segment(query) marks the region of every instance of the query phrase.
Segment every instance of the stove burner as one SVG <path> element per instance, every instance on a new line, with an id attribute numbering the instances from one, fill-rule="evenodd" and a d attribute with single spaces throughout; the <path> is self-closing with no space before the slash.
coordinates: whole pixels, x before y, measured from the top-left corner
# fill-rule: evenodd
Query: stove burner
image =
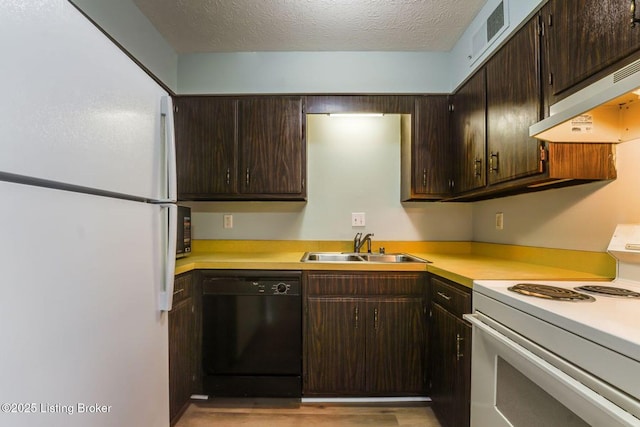
<path id="1" fill-rule="evenodd" d="M 547 299 L 563 301 L 576 302 L 580 301 L 589 302 L 595 301 L 595 298 L 588 295 L 577 292 L 571 289 L 557 287 L 539 284 L 521 283 L 508 288 L 508 290 L 525 295 L 530 296 Z"/>
<path id="2" fill-rule="evenodd" d="M 628 289 L 609 286 L 593 285 L 587 285 L 574 288 L 576 290 L 596 294 L 616 297 L 631 298 L 640 298 L 640 293 Z"/>

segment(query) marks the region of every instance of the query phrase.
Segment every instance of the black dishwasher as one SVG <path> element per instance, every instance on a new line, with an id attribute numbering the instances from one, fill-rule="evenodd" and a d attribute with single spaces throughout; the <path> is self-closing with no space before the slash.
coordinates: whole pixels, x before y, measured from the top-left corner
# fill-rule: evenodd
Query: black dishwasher
<path id="1" fill-rule="evenodd" d="M 210 396 L 241 397 L 300 397 L 302 388 L 301 380 L 302 364 L 302 323 L 301 272 L 251 271 L 218 271 L 203 277 L 202 357 L 203 371 L 203 391 Z"/>

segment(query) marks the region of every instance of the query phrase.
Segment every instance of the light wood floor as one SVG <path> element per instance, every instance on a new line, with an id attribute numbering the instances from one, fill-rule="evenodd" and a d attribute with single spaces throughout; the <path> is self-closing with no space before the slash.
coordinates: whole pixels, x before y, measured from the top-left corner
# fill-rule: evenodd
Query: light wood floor
<path id="1" fill-rule="evenodd" d="M 265 399 L 258 400 L 246 399 L 241 401 L 235 400 L 226 400 L 191 403 L 175 427 L 200 427 L 219 426 L 266 427 L 270 426 L 281 427 L 363 427 L 389 427 L 393 426 L 414 427 L 441 427 L 427 403 L 395 404 L 336 404 L 302 403 L 293 401 Z"/>

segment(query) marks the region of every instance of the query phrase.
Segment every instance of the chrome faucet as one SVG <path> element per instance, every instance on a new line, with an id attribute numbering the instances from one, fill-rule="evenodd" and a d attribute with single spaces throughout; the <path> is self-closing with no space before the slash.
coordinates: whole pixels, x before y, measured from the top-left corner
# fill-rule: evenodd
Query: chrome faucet
<path id="1" fill-rule="evenodd" d="M 354 238 L 354 247 L 353 252 L 356 253 L 360 253 L 360 250 L 362 246 L 363 246 L 366 241 L 367 245 L 367 252 L 371 254 L 371 246 L 372 244 L 371 239 L 374 235 L 373 233 L 369 233 L 364 236 L 361 239 L 362 233 L 356 233 L 356 235 Z"/>

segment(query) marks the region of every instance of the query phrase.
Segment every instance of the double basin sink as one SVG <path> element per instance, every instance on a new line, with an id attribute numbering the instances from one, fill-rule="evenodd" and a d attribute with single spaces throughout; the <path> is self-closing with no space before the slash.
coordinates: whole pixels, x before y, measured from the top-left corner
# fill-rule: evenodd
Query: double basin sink
<path id="1" fill-rule="evenodd" d="M 301 262 L 332 262 L 349 263 L 353 262 L 360 263 L 372 262 L 385 263 L 428 263 L 431 262 L 412 255 L 401 253 L 391 253 L 387 254 L 383 253 L 352 253 L 330 252 L 306 252 L 301 259 Z"/>

